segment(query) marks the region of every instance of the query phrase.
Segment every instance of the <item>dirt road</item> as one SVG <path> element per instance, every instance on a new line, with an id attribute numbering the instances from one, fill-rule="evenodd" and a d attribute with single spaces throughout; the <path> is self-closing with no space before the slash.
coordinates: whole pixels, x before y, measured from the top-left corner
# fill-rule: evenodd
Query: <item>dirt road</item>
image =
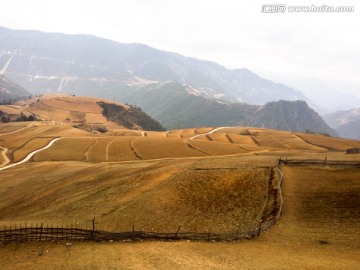
<path id="1" fill-rule="evenodd" d="M 8 150 L 9 149 L 0 146 L 1 150 L 2 148 L 3 150 L 1 153 L 1 154 L 3 161 L 1 165 L 0 163 L 0 167 L 2 167 L 8 164 L 9 162 L 10 164 L 10 161 L 6 154 Z"/>
<path id="2" fill-rule="evenodd" d="M 4 167 L 0 168 L 0 171 L 6 170 L 6 169 L 14 167 L 24 163 L 31 159 L 37 153 L 49 148 L 57 141 L 61 139 L 62 138 L 55 138 L 52 140 L 44 147 L 31 152 L 22 160 L 16 163 L 11 164 Z M 3 152 L 4 154 L 4 151 Z"/>
<path id="3" fill-rule="evenodd" d="M 229 128 L 231 127 L 219 127 L 217 128 L 216 128 L 208 132 L 201 134 L 196 135 L 189 138 L 190 140 L 193 139 L 194 139 L 200 136 L 205 136 L 213 133 L 219 130 Z"/>

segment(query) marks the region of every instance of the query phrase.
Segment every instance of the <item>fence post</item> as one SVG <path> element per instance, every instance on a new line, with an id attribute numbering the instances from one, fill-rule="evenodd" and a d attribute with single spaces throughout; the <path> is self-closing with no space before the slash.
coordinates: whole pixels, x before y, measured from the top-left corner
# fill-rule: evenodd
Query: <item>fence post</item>
<path id="1" fill-rule="evenodd" d="M 325 156 L 324 163 L 323 165 L 325 166 L 327 161 L 327 156 Z"/>
<path id="2" fill-rule="evenodd" d="M 74 240 L 77 240 L 78 239 L 77 234 L 78 234 L 77 223 L 78 223 L 76 219 L 75 226 L 75 230 L 73 231 L 74 233 Z"/>
<path id="3" fill-rule="evenodd" d="M 175 235 L 175 238 L 179 237 L 178 236 L 179 231 L 180 231 L 181 226 L 180 224 Z"/>
<path id="4" fill-rule="evenodd" d="M 34 232 L 33 227 L 33 223 L 31 223 L 31 227 L 29 241 L 32 241 Z M 36 229 L 35 231 L 35 239 L 36 237 Z"/>
<path id="5" fill-rule="evenodd" d="M 95 216 L 92 220 L 92 239 L 95 240 Z"/>
<path id="6" fill-rule="evenodd" d="M 35 228 L 35 241 L 39 240 L 38 239 L 38 223 L 36 223 Z"/>
<path id="7" fill-rule="evenodd" d="M 25 242 L 28 242 L 28 232 L 27 223 L 25 223 Z"/>
<path id="8" fill-rule="evenodd" d="M 43 223 L 41 223 L 40 234 L 39 242 L 40 241 L 42 240 L 43 227 Z"/>
<path id="9" fill-rule="evenodd" d="M 23 232 L 21 224 L 21 221 L 20 224 L 20 232 L 19 230 L 20 237 L 20 241 L 18 242 L 22 242 L 23 238 Z"/>
<path id="10" fill-rule="evenodd" d="M 51 243 L 53 240 L 53 230 L 54 228 L 51 223 L 50 232 L 50 239 Z"/>

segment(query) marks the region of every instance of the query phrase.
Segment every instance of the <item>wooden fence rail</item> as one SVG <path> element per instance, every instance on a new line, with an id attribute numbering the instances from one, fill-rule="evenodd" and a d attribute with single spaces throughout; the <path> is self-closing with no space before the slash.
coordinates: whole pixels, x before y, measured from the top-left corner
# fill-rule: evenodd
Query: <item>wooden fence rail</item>
<path id="1" fill-rule="evenodd" d="M 54 242 L 63 241 L 113 241 L 149 239 L 160 240 L 178 240 L 183 239 L 201 241 L 232 241 L 240 239 L 250 238 L 259 235 L 259 229 L 248 232 L 238 232 L 219 234 L 208 232 L 204 233 L 188 232 L 163 233 L 139 231 L 115 232 L 96 230 L 75 228 L 63 227 L 56 227 L 40 226 L 38 227 L 6 228 L 0 231 L 0 244 L 5 244 L 13 242 L 56 241 Z"/>
<path id="2" fill-rule="evenodd" d="M 360 161 L 346 161 L 328 160 L 325 156 L 325 159 L 323 160 L 310 159 L 304 160 L 289 159 L 283 160 L 279 160 L 282 164 L 297 166 L 320 165 L 319 166 L 323 165 L 336 166 L 345 166 L 356 167 L 360 167 Z"/>

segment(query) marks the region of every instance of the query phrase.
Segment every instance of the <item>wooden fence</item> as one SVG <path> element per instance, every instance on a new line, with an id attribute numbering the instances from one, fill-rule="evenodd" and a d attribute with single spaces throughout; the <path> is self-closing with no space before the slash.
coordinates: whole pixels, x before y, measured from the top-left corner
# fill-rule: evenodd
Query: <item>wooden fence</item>
<path id="1" fill-rule="evenodd" d="M 360 148 L 350 148 L 346 150 L 346 154 L 359 154 L 360 152 Z"/>
<path id="2" fill-rule="evenodd" d="M 343 166 L 356 167 L 360 167 L 360 161 L 356 161 L 332 160 L 328 160 L 326 156 L 324 160 L 314 159 L 300 160 L 302 159 L 290 159 L 282 160 L 280 159 L 279 161 L 282 165 L 305 166 L 313 165 L 318 166 L 324 165 L 335 166 Z"/>
<path id="3" fill-rule="evenodd" d="M 282 160 L 280 159 L 279 159 L 277 164 L 276 171 L 279 180 L 278 181 L 278 186 L 276 187 L 272 186 L 271 188 L 276 188 L 277 192 L 276 193 L 276 203 L 274 211 L 275 209 L 275 214 L 271 216 L 269 216 L 267 220 L 261 222 L 259 226 L 259 234 L 264 232 L 271 228 L 280 218 L 282 211 L 283 204 L 282 189 L 283 176 L 284 176 L 281 170 L 280 169 L 281 164 L 283 164 Z M 273 178 L 269 183 L 273 181 Z"/>
<path id="4" fill-rule="evenodd" d="M 132 241 L 149 239 L 156 240 L 177 240 L 184 239 L 198 241 L 231 241 L 248 238 L 247 239 L 260 235 L 260 228 L 253 231 L 243 232 L 223 233 L 219 234 L 208 232 L 203 233 L 189 232 L 182 232 L 164 233 L 137 231 L 136 230 L 124 232 L 113 232 L 98 230 L 76 228 L 64 227 L 52 227 L 40 225 L 41 226 L 16 228 L 17 227 L 6 227 L 2 230 L 0 230 L 0 244 L 5 244 L 13 242 L 23 242 L 46 241 L 56 242 L 65 241 Z"/>

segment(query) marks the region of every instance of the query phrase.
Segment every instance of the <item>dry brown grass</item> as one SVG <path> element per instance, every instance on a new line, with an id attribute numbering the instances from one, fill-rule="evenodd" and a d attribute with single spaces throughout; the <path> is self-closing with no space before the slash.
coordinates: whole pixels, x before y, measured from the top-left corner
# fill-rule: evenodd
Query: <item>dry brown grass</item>
<path id="1" fill-rule="evenodd" d="M 292 147 L 273 136 L 269 135 L 258 135 L 256 136 L 252 136 L 252 137 L 256 143 L 260 146 L 264 148 L 267 148 L 271 150 L 276 149 L 292 149 Z"/>
<path id="2" fill-rule="evenodd" d="M 95 138 L 95 142 L 94 143 L 87 151 L 86 158 L 87 156 L 87 161 L 94 162 L 100 162 L 109 161 L 108 158 L 108 152 L 109 150 L 108 145 L 110 144 L 117 139 L 119 138 L 115 137 L 97 137 L 99 138 Z"/>
<path id="3" fill-rule="evenodd" d="M 210 155 L 230 155 L 244 153 L 248 152 L 248 151 L 238 145 L 234 144 L 218 142 L 214 141 L 207 141 L 199 139 L 196 139 L 192 140 L 187 140 L 188 144 L 194 148 L 199 150 Z"/>
<path id="4" fill-rule="evenodd" d="M 58 218 L 66 223 L 78 221 L 89 224 L 92 216 L 96 216 L 99 226 L 110 228 L 108 224 L 116 224 L 130 230 L 135 222 L 135 228 L 176 230 L 179 223 L 192 224 L 191 229 L 203 224 L 203 229 L 217 229 L 216 224 L 222 224 L 220 230 L 235 229 L 234 220 L 251 216 L 261 199 L 263 181 L 267 168 L 257 168 L 254 164 L 270 164 L 274 157 L 249 156 L 246 160 L 236 157 L 197 161 L 136 162 L 124 164 L 49 163 L 31 163 L 10 171 L 2 172 L 0 203 L 3 225 L 20 221 L 34 222 L 47 221 L 55 223 Z M 360 205 L 359 170 L 327 167 L 300 168 L 284 166 L 285 176 L 283 186 L 284 204 L 283 215 L 275 226 L 258 238 L 230 243 L 208 243 L 183 241 L 173 242 L 109 243 L 73 243 L 71 247 L 63 244 L 49 243 L 13 244 L 0 247 L 0 266 L 4 269 L 219 269 L 356 269 L 359 264 L 360 247 L 359 230 Z M 348 156 L 332 153 L 333 157 L 347 160 Z M 34 174 L 27 175 L 30 165 Z"/>
<path id="5" fill-rule="evenodd" d="M 103 124 L 110 130 L 121 128 L 120 126 L 107 120 L 102 114 L 102 108 L 96 103 L 101 100 L 110 103 L 114 103 L 113 101 L 88 97 L 77 97 L 65 95 L 43 95 L 42 97 L 28 101 L 26 104 L 25 110 L 35 115 L 41 119 L 50 120 L 61 123 L 80 123 L 84 121 L 89 125 L 96 124 Z M 128 107 L 126 105 L 119 103 L 115 103 L 119 106 Z"/>
<path id="6" fill-rule="evenodd" d="M 181 136 L 180 132 L 176 131 L 168 131 L 170 132 L 166 132 L 166 137 L 175 138 L 182 138 L 182 134 Z"/>
<path id="7" fill-rule="evenodd" d="M 183 138 L 189 138 L 195 135 L 196 135 L 196 130 L 198 129 L 185 129 L 181 130 L 173 130 L 169 132 L 168 137 L 174 137 L 172 136 Z M 206 131 L 210 130 L 212 130 L 207 128 Z"/>
<path id="8" fill-rule="evenodd" d="M 154 242 L 132 243 L 75 243 L 71 246 L 66 246 L 65 243 L 60 244 L 52 243 L 14 244 L 0 247 L 0 266 L 4 269 L 12 269 L 16 270 L 25 269 L 78 269 L 82 270 L 95 269 L 122 269 L 127 270 L 174 269 L 178 270 L 207 269 L 215 270 L 220 269 L 228 270 L 245 269 L 356 269 L 358 265 L 358 252 L 353 250 L 347 250 L 343 252 L 335 250 L 328 245 L 318 245 L 311 248 L 292 246 L 284 246 L 280 241 L 264 241 L 260 238 L 252 241 L 243 241 L 235 243 L 207 243 L 182 241 L 178 242 Z"/>
<path id="9" fill-rule="evenodd" d="M 194 129 L 194 134 L 203 134 L 211 131 L 215 129 L 214 127 L 200 127 L 202 128 L 198 128 Z M 182 132 L 185 133 L 187 132 Z"/>
<path id="10" fill-rule="evenodd" d="M 14 115 L 20 114 L 20 111 L 18 107 L 17 106 L 7 105 L 0 105 L 0 110 L 8 114 L 16 114 Z"/>
<path id="11" fill-rule="evenodd" d="M 131 143 L 135 140 L 139 138 L 138 136 L 128 136 L 124 137 L 119 137 L 112 140 L 107 146 L 108 151 L 107 161 L 114 162 L 133 160 L 138 160 L 139 158 L 134 151 L 131 145 Z"/>
<path id="12" fill-rule="evenodd" d="M 284 184 L 284 210 L 285 214 L 282 223 L 286 222 L 290 227 L 283 230 L 295 241 L 310 244 L 318 244 L 320 240 L 327 241 L 330 245 L 356 248 L 360 248 L 360 237 L 358 233 L 360 221 L 360 170 L 355 168 L 349 168 L 321 166 L 322 167 L 284 167 L 283 170 L 286 176 Z"/>
<path id="13" fill-rule="evenodd" d="M 92 112 L 97 110 L 92 110 L 83 112 L 78 106 L 70 103 L 64 102 L 60 102 L 56 99 L 51 99 L 47 100 L 42 100 L 39 102 L 33 103 L 30 107 L 26 108 L 26 110 L 38 116 L 43 119 L 49 119 L 60 122 L 80 122 L 86 119 L 87 123 L 106 123 L 107 121 L 100 111 L 100 113 L 96 113 Z M 96 106 L 101 107 L 95 103 Z"/>
<path id="14" fill-rule="evenodd" d="M 109 134 L 109 135 L 114 136 L 141 136 L 141 132 L 143 131 L 135 130 L 130 130 L 120 129 L 116 129 L 112 131 Z"/>
<path id="15" fill-rule="evenodd" d="M 251 136 L 244 135 L 228 134 L 228 136 L 229 140 L 235 144 L 237 144 L 245 149 L 252 151 L 262 150 L 263 149 L 261 146 L 257 145 L 255 141 L 253 140 Z"/>
<path id="16" fill-rule="evenodd" d="M 355 147 L 359 148 L 360 146 L 360 141 L 356 141 L 348 139 L 336 138 L 317 134 L 297 133 L 295 134 L 298 136 L 306 142 L 313 145 L 325 148 L 331 150 L 344 151 L 349 148 Z"/>
<path id="17" fill-rule="evenodd" d="M 2 134 L 6 134 L 7 133 L 16 131 L 21 129 L 29 125 L 29 123 L 19 122 L 12 122 L 10 123 L 1 123 L 0 126 L 0 136 L 2 136 Z"/>
<path id="18" fill-rule="evenodd" d="M 35 155 L 33 159 L 38 162 L 41 161 L 88 161 L 87 155 L 87 151 L 96 143 L 96 138 L 89 138 L 85 137 L 83 138 L 64 138 L 54 144 L 52 148 L 43 151 Z"/>
<path id="19" fill-rule="evenodd" d="M 28 141 L 20 148 L 17 148 L 13 154 L 13 162 L 17 162 L 22 160 L 23 159 L 34 150 L 39 149 L 46 146 L 53 138 L 51 137 L 46 137 L 44 138 L 35 138 Z"/>
<path id="20" fill-rule="evenodd" d="M 294 134 L 290 133 L 286 133 L 288 134 L 278 134 L 274 135 L 275 138 L 281 141 L 286 144 L 290 147 L 294 149 L 301 150 L 320 151 L 324 151 L 327 149 L 320 147 L 307 143 L 302 139 Z"/>
<path id="21" fill-rule="evenodd" d="M 40 137 L 65 136 L 49 149 L 36 155 L 33 161 L 1 172 L 0 191 L 0 226 L 23 223 L 75 224 L 90 227 L 92 218 L 96 216 L 97 228 L 104 229 L 131 230 L 133 225 L 139 230 L 175 232 L 181 223 L 181 231 L 201 231 L 224 232 L 250 229 L 257 225 L 264 200 L 269 166 L 274 166 L 278 157 L 298 159 L 359 160 L 359 155 L 345 155 L 344 148 L 358 147 L 359 142 L 308 134 L 296 134 L 258 129 L 237 128 L 220 130 L 209 136 L 213 142 L 202 136 L 186 142 L 181 136 L 189 138 L 195 134 L 195 130 L 185 130 L 166 133 L 149 133 L 147 137 L 141 137 L 141 131 L 119 131 L 118 136 L 95 135 L 67 126 L 54 126 L 49 123 L 37 123 L 32 127 L 0 137 L 1 146 L 8 147 L 16 158 L 45 142 Z M 358 269 L 360 252 L 359 225 L 360 210 L 359 169 L 326 166 L 302 168 L 283 166 L 285 176 L 283 186 L 284 204 L 283 215 L 275 226 L 258 238 L 230 243 L 195 243 L 183 241 L 174 243 L 158 242 L 134 243 L 74 243 L 71 247 L 60 244 L 50 243 L 13 244 L 0 247 L 0 269 L 235 269 Z M 341 152 L 324 150 L 322 146 L 343 151 Z M 267 147 L 257 146 L 251 136 Z M 160 159 L 150 161 L 140 160 L 139 156 L 145 159 Z M 253 135 L 240 135 L 250 131 Z M 49 162 L 54 159 L 62 162 Z"/>
<path id="22" fill-rule="evenodd" d="M 16 161 L 20 159 L 28 152 L 36 149 L 36 145 L 27 143 L 36 138 L 61 136 L 66 137 L 45 152 L 36 155 L 35 160 L 40 161 L 62 160 L 63 161 L 70 160 L 98 162 L 144 159 L 198 157 L 210 155 L 227 155 L 240 154 L 253 151 L 282 151 L 293 153 L 299 150 L 313 153 L 329 152 L 324 148 L 310 143 L 299 137 L 308 135 L 300 134 L 296 135 L 289 132 L 268 131 L 269 135 L 265 135 L 267 130 L 250 129 L 249 131 L 258 135 L 238 135 L 233 133 L 241 133 L 249 129 L 237 128 L 230 128 L 231 134 L 226 133 L 227 129 L 220 130 L 214 133 L 197 137 L 193 140 L 180 138 L 185 133 L 188 138 L 195 130 L 185 130 L 170 132 L 149 132 L 122 130 L 118 130 L 106 135 L 95 135 L 79 129 L 73 128 L 69 125 L 62 125 L 51 122 L 36 122 L 33 126 L 24 128 L 25 123 L 7 125 L 7 124 L 0 125 L 1 130 L 9 132 L 19 129 L 14 133 L 1 135 L 2 146 L 9 149 L 8 156 L 12 159 L 15 152 L 17 151 Z M 318 138 L 318 144 L 329 144 L 333 143 L 332 149 L 345 149 L 359 146 L 359 142 L 310 134 L 310 139 Z M 27 144 L 27 149 L 22 155 L 19 151 Z M 206 127 L 205 131 L 212 130 Z"/>
<path id="23" fill-rule="evenodd" d="M 134 149 L 139 156 L 143 159 L 173 158 L 180 157 L 200 157 L 206 155 L 201 152 L 189 147 L 182 139 L 170 138 L 153 138 L 141 137 L 140 139 L 134 140 L 132 144 Z"/>
<path id="24" fill-rule="evenodd" d="M 97 99 L 84 98 L 80 97 L 57 97 L 55 98 L 49 99 L 45 99 L 41 102 L 51 107 L 58 108 L 62 110 L 88 113 L 99 114 L 103 113 L 101 107 L 96 104 Z"/>
<path id="25" fill-rule="evenodd" d="M 220 129 L 214 132 L 214 134 L 219 133 L 233 134 L 238 135 L 250 135 L 248 131 L 249 128 L 245 127 L 229 127 L 231 128 Z"/>
<path id="26" fill-rule="evenodd" d="M 60 222 L 69 223 L 79 222 L 84 225 L 88 225 L 94 215 L 102 227 L 130 230 L 133 224 L 144 230 L 166 231 L 176 229 L 181 223 L 183 230 L 205 231 L 211 229 L 215 232 L 240 230 L 249 228 L 254 216 L 258 215 L 261 207 L 265 188 L 267 168 L 259 168 L 234 157 L 226 159 L 218 158 L 199 160 L 176 160 L 111 164 L 95 164 L 71 162 L 63 163 L 36 162 L 23 165 L 10 170 L 3 171 L 0 192 L 1 223 L 16 222 L 25 222 L 29 223 L 46 222 L 55 224 Z M 238 169 L 239 164 L 244 164 L 242 168 Z M 265 164 L 273 163 L 268 159 Z M 26 173 L 31 168 L 32 174 Z"/>
<path id="27" fill-rule="evenodd" d="M 224 143 L 231 143 L 231 140 L 230 142 L 228 136 L 227 138 L 227 133 L 211 133 L 213 134 L 209 134 L 208 136 L 210 139 L 212 141 Z"/>

